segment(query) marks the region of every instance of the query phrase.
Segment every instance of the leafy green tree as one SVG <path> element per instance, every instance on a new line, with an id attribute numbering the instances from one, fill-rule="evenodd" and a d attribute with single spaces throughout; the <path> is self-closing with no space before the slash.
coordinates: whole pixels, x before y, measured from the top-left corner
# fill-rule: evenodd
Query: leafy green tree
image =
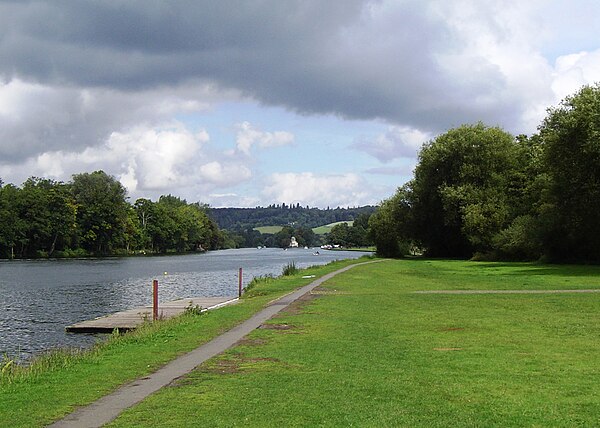
<path id="1" fill-rule="evenodd" d="M 493 238 L 493 247 L 496 257 L 502 259 L 527 260 L 537 260 L 543 255 L 542 234 L 542 225 L 540 221 L 540 213 L 543 206 L 542 196 L 548 187 L 548 177 L 543 165 L 543 144 L 538 134 L 531 137 L 520 135 L 516 139 L 518 148 L 517 167 L 509 177 L 507 188 L 511 221 L 509 225 L 496 234 Z"/>
<path id="2" fill-rule="evenodd" d="M 414 223 L 412 205 L 413 207 L 413 194 L 410 182 L 402 187 L 390 198 L 382 202 L 376 212 L 371 215 L 369 219 L 369 227 L 368 232 L 377 249 L 377 254 L 384 257 L 401 257 L 407 254 L 412 243 L 414 233 L 413 228 Z"/>
<path id="3" fill-rule="evenodd" d="M 77 223 L 80 234 L 81 246 L 86 250 L 95 254 L 109 254 L 116 248 L 123 247 L 125 230 L 128 216 L 128 204 L 126 200 L 126 191 L 119 181 L 102 171 L 73 175 L 72 186 L 72 193 L 77 205 Z"/>
<path id="4" fill-rule="evenodd" d="M 494 236 L 507 226 L 511 219 L 510 199 L 507 190 L 512 173 L 517 169 L 517 146 L 514 137 L 497 127 L 488 127 L 480 123 L 474 125 L 466 125 L 453 129 L 424 145 L 420 153 L 413 186 L 414 237 L 423 244 L 429 255 L 440 256 L 470 257 L 474 252 L 489 252 L 493 247 Z"/>
<path id="5" fill-rule="evenodd" d="M 21 189 L 11 184 L 0 186 L 0 248 L 3 256 L 11 259 L 15 258 L 15 253 L 19 254 L 19 249 L 23 246 L 26 241 L 26 223 L 20 218 L 18 204 L 20 197 Z"/>
<path id="6" fill-rule="evenodd" d="M 294 231 L 294 235 L 296 238 L 300 246 L 308 246 L 310 247 L 314 245 L 316 241 L 316 236 L 312 228 L 308 227 L 296 227 Z M 298 209 L 300 208 L 295 208 Z"/>
<path id="7" fill-rule="evenodd" d="M 174 251 L 181 252 L 223 248 L 225 238 L 221 233 L 213 220 L 208 217 L 206 206 L 199 203 L 188 204 L 185 200 L 171 195 L 162 195 L 156 203 L 146 199 L 138 199 L 134 205 L 139 221 L 142 239 L 151 251 L 161 252 Z"/>
<path id="8" fill-rule="evenodd" d="M 291 226 L 283 226 L 282 230 L 273 235 L 272 243 L 274 243 L 270 246 L 274 246 L 282 248 L 286 248 L 290 246 L 291 238 L 293 236 L 294 230 Z"/>
<path id="9" fill-rule="evenodd" d="M 600 223 L 597 216 L 600 211 L 600 83 L 593 86 L 585 86 L 575 94 L 564 99 L 559 106 L 550 109 L 540 128 L 540 133 L 544 147 L 544 165 L 548 175 L 548 188 L 541 214 L 544 230 L 544 244 L 549 258 L 557 260 L 567 260 L 571 259 L 595 261 L 600 261 Z"/>
<path id="10" fill-rule="evenodd" d="M 146 248 L 145 245 L 148 242 L 136 210 L 133 206 L 129 206 L 127 210 L 127 216 L 125 224 L 124 239 L 126 253 L 129 253 L 135 250 L 142 250 Z"/>
<path id="11" fill-rule="evenodd" d="M 362 247 L 372 245 L 372 241 L 369 237 L 368 228 L 369 230 L 369 220 L 372 214 L 368 213 L 360 213 L 354 221 L 350 229 L 350 240 L 353 246 Z"/>
<path id="12" fill-rule="evenodd" d="M 63 183 L 41 178 L 31 177 L 23 185 L 20 193 L 19 204 L 20 218 L 25 224 L 25 244 L 21 256 L 34 257 L 41 255 L 52 256 L 56 249 L 61 250 L 69 243 L 75 231 L 76 225 L 76 204 L 71 194 L 69 186 Z"/>
<path id="13" fill-rule="evenodd" d="M 328 234 L 327 240 L 329 244 L 333 245 L 348 246 L 350 242 L 350 227 L 346 222 L 340 223 L 333 226 Z"/>

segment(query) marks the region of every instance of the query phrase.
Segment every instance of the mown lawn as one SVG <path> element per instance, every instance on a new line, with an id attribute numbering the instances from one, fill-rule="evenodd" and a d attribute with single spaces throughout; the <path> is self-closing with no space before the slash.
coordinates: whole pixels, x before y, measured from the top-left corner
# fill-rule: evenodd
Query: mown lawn
<path id="1" fill-rule="evenodd" d="M 200 316 L 189 315 L 147 326 L 134 333 L 123 335 L 80 355 L 72 356 L 63 353 L 55 354 L 36 360 L 29 369 L 20 368 L 0 356 L 0 427 L 32 427 L 43 426 L 69 413 L 79 406 L 87 404 L 114 390 L 122 384 L 152 372 L 176 357 L 197 347 L 248 318 L 274 299 L 312 281 L 297 275 L 264 282 L 250 291 L 241 303 L 216 310 Z M 320 276 L 358 261 L 348 260 L 307 269 L 302 273 Z"/>
<path id="2" fill-rule="evenodd" d="M 270 321 L 268 327 L 255 330 L 248 339 L 225 354 L 206 363 L 191 374 L 124 413 L 111 426 L 465 426 L 597 426 L 600 420 L 600 293 L 574 294 L 447 295 L 411 293 L 418 290 L 488 289 L 600 289 L 600 267 L 580 266 L 551 266 L 521 263 L 484 263 L 453 261 L 399 260 L 361 266 L 329 280 L 315 297 Z"/>

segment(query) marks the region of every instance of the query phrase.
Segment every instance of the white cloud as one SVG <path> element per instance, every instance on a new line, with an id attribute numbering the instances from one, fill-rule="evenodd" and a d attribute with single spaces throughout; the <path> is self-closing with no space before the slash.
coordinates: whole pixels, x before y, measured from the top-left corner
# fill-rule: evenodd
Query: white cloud
<path id="1" fill-rule="evenodd" d="M 120 177 L 127 177 L 130 184 L 136 186 L 130 191 L 143 190 L 166 190 L 186 183 L 191 162 L 199 151 L 202 144 L 207 142 L 209 137 L 206 131 L 200 131 L 195 135 L 180 124 L 175 123 L 171 126 L 167 126 L 156 128 L 139 126 L 125 133 L 113 132 L 106 143 L 106 150 L 101 150 L 103 157 L 111 157 L 116 167 L 121 170 Z"/>
<path id="2" fill-rule="evenodd" d="M 562 99 L 574 93 L 584 85 L 600 82 L 600 49 L 590 52 L 583 51 L 578 53 L 557 57 L 553 75 L 552 89 L 557 99 Z"/>
<path id="3" fill-rule="evenodd" d="M 260 201 L 257 197 L 246 195 L 240 195 L 236 193 L 226 193 L 222 194 L 212 193 L 214 194 L 209 194 L 206 200 L 211 206 L 219 208 L 220 207 L 255 207 L 261 205 Z"/>
<path id="4" fill-rule="evenodd" d="M 237 184 L 243 181 L 250 179 L 252 175 L 251 171 L 246 165 L 236 164 L 225 165 L 218 161 L 213 161 L 200 166 L 198 172 L 200 177 L 201 177 L 207 182 L 212 183 L 221 187 Z"/>
<path id="5" fill-rule="evenodd" d="M 386 133 L 380 134 L 373 138 L 363 137 L 357 140 L 352 146 L 355 149 L 366 152 L 380 161 L 386 163 L 398 158 L 416 158 L 418 151 L 423 144 L 431 138 L 430 134 L 419 130 L 403 126 L 390 126 Z"/>
<path id="6" fill-rule="evenodd" d="M 113 132 L 101 147 L 87 147 L 81 152 L 63 150 L 46 152 L 29 158 L 20 164 L 10 165 L 0 165 L 0 176 L 18 177 L 20 183 L 32 175 L 46 177 L 68 182 L 72 174 L 101 169 L 119 179 L 134 199 L 141 196 L 156 198 L 161 194 L 172 193 L 195 200 L 200 200 L 207 191 L 235 185 L 250 179 L 252 174 L 247 166 L 235 161 L 210 159 L 205 147 L 211 139 L 205 130 L 193 132 L 177 121 L 157 126 L 141 125 L 124 132 Z"/>
<path id="7" fill-rule="evenodd" d="M 322 207 L 331 206 L 358 206 L 378 202 L 372 198 L 368 184 L 358 175 L 353 173 L 340 174 L 320 175 L 309 172 L 301 173 L 276 173 L 271 175 L 268 180 L 268 184 L 263 191 L 264 199 L 272 202 L 292 204 L 298 203 L 305 205 Z"/>
<path id="8" fill-rule="evenodd" d="M 539 123 L 539 105 L 552 102 L 550 90 L 552 68 L 539 49 L 543 39 L 543 27 L 541 21 L 533 18 L 539 13 L 540 4 L 536 2 L 506 2 L 462 0 L 454 2 L 436 2 L 434 10 L 445 19 L 450 41 L 446 48 L 434 53 L 445 79 L 453 85 L 446 94 L 447 108 L 470 105 L 470 121 L 484 120 L 490 124 L 504 126 L 513 132 L 532 132 Z M 478 110 L 482 116 L 477 117 Z"/>
<path id="9" fill-rule="evenodd" d="M 248 122 L 244 121 L 235 125 L 237 131 L 236 138 L 236 146 L 239 151 L 249 156 L 251 147 L 256 144 L 262 148 L 275 147 L 288 145 L 294 143 L 294 134 L 284 131 L 265 132 L 256 128 Z"/>

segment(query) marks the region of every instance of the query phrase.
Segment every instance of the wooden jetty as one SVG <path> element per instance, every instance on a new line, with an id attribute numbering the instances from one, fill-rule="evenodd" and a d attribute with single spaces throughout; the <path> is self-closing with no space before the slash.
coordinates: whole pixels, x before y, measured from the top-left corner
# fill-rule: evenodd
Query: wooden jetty
<path id="1" fill-rule="evenodd" d="M 115 329 L 126 331 L 134 329 L 146 321 L 152 321 L 153 315 L 153 305 L 130 309 L 89 320 L 76 323 L 65 328 L 67 332 L 80 333 L 110 333 Z M 158 311 L 159 315 L 159 319 L 167 319 L 183 313 L 187 307 L 199 307 L 204 311 L 214 309 L 237 302 L 239 298 L 227 297 L 193 297 L 191 298 L 185 298 L 159 304 Z"/>

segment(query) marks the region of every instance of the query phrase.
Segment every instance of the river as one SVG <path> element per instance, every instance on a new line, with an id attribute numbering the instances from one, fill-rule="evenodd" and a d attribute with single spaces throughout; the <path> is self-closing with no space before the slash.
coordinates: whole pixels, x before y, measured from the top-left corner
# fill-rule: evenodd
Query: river
<path id="1" fill-rule="evenodd" d="M 0 362 L 2 356 L 22 360 L 46 350 L 62 347 L 86 347 L 96 342 L 102 335 L 65 333 L 65 325 L 137 306 L 152 305 L 151 284 L 153 279 L 159 279 L 159 302 L 193 296 L 236 296 L 238 287 L 238 268 L 243 268 L 243 284 L 248 284 L 253 277 L 263 275 L 280 275 L 284 266 L 292 261 L 299 267 L 324 264 L 337 259 L 357 258 L 367 253 L 344 251 L 321 251 L 318 256 L 313 255 L 314 249 L 291 249 L 287 250 L 265 248 L 226 250 L 197 254 L 172 256 L 61 260 L 0 261 Z"/>

